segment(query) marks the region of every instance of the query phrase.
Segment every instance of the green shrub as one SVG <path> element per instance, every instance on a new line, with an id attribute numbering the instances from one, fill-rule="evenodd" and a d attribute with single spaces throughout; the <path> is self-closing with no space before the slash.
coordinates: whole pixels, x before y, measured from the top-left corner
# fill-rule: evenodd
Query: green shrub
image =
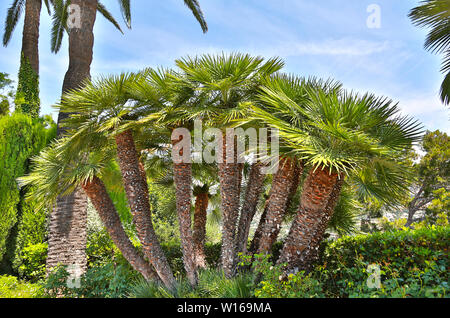
<path id="1" fill-rule="evenodd" d="M 49 297 L 80 298 L 121 298 L 127 296 L 131 287 L 139 280 L 139 274 L 123 263 L 115 267 L 113 264 L 108 264 L 88 269 L 86 273 L 80 277 L 79 286 L 76 281 L 72 279 L 64 266 L 60 266 L 54 269 L 44 284 L 45 296 Z"/>
<path id="2" fill-rule="evenodd" d="M 369 235 L 362 235 L 351 237 L 345 237 L 329 244 L 322 255 L 321 263 L 315 270 L 314 275 L 324 283 L 324 287 L 329 297 L 444 297 L 448 291 L 448 252 L 450 233 L 450 227 L 433 227 L 416 230 L 407 229 L 385 232 L 379 232 Z M 379 267 L 381 288 L 368 288 L 367 280 L 374 274 L 367 270 L 371 264 Z"/>
<path id="3" fill-rule="evenodd" d="M 255 296 L 259 298 L 311 298 L 324 297 L 323 287 L 319 280 L 315 279 L 311 273 L 307 275 L 303 271 L 295 274 L 284 275 L 284 264 L 274 265 L 270 255 L 256 254 L 253 260 L 251 256 L 241 256 L 242 259 L 241 266 L 251 266 L 251 269 L 258 279 L 259 283 L 258 283 L 254 292 Z"/>
<path id="4" fill-rule="evenodd" d="M 0 298 L 37 298 L 42 297 L 43 294 L 41 286 L 37 284 L 26 283 L 18 280 L 17 277 L 4 275 L 5 276 L 0 276 Z"/>
<path id="5" fill-rule="evenodd" d="M 34 282 L 45 278 L 46 270 L 46 260 L 47 256 L 48 244 L 46 243 L 39 243 L 41 244 L 30 245 L 24 248 L 22 252 L 22 263 L 19 268 L 19 273 L 21 277 L 25 278 Z"/>
<path id="6" fill-rule="evenodd" d="M 251 298 L 253 295 L 253 275 L 246 273 L 242 273 L 232 279 L 227 279 L 221 269 L 207 269 L 199 271 L 199 280 L 197 288 L 193 289 L 186 278 L 178 278 L 175 291 L 168 290 L 159 284 L 142 280 L 132 287 L 130 291 L 129 297 L 134 298 Z"/>

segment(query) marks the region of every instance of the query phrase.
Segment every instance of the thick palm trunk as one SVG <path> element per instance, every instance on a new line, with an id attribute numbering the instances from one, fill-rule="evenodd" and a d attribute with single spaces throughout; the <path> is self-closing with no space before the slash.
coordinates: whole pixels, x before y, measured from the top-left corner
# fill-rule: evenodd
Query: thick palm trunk
<path id="1" fill-rule="evenodd" d="M 143 249 L 145 255 L 153 265 L 162 281 L 168 288 L 173 289 L 175 285 L 175 280 L 167 260 L 163 252 L 156 235 L 152 223 L 147 181 L 142 174 L 140 167 L 138 154 L 131 131 L 126 131 L 116 136 L 117 155 L 124 186 L 131 212 L 136 226 L 138 237 L 142 245 Z"/>
<path id="2" fill-rule="evenodd" d="M 267 209 L 269 201 L 267 199 L 264 206 L 263 213 L 262 213 L 257 227 L 254 234 L 253 238 L 251 242 L 249 251 L 253 254 L 257 253 L 259 246 L 265 222 L 265 221 L 267 214 Z M 269 193 L 269 198 L 270 196 L 270 191 Z"/>
<path id="3" fill-rule="evenodd" d="M 190 284 L 195 287 L 198 282 L 197 272 L 195 258 L 196 260 L 196 255 L 194 251 L 194 241 L 191 226 L 191 190 L 192 178 L 191 163 L 174 163 L 173 165 L 175 189 L 176 189 L 176 206 L 180 231 L 180 238 L 183 254 L 183 261 Z"/>
<path id="4" fill-rule="evenodd" d="M 82 186 L 87 195 L 96 209 L 100 217 L 112 240 L 121 252 L 122 254 L 135 270 L 142 274 L 146 280 L 157 280 L 159 279 L 152 267 L 138 252 L 127 235 L 123 227 L 118 214 L 112 201 L 107 192 L 106 188 L 101 180 L 94 176 L 91 181 L 84 183 Z"/>
<path id="5" fill-rule="evenodd" d="M 234 243 L 235 241 L 236 227 L 239 211 L 240 192 L 239 177 L 240 172 L 239 165 L 236 161 L 236 154 L 233 147 L 227 147 L 227 139 L 225 135 L 223 138 L 223 162 L 218 164 L 219 172 L 222 218 L 222 250 L 221 259 L 224 272 L 226 277 L 229 278 L 233 277 L 235 273 L 235 248 Z"/>
<path id="6" fill-rule="evenodd" d="M 289 233 L 278 260 L 278 264 L 285 263 L 289 264 L 287 269 L 292 269 L 296 267 L 304 268 L 306 259 L 312 247 L 311 243 L 314 239 L 321 221 L 325 212 L 326 206 L 338 179 L 337 173 L 329 173 L 328 169 L 322 170 L 318 168 L 310 171 L 303 187 L 301 200 L 296 217 L 293 222 Z"/>
<path id="7" fill-rule="evenodd" d="M 258 249 L 258 253 L 270 253 L 272 247 L 280 231 L 282 222 L 285 214 L 286 213 L 292 192 L 298 189 L 292 185 L 298 186 L 298 176 L 302 173 L 299 170 L 301 167 L 296 160 L 288 158 L 282 158 L 280 161 L 280 165 L 278 170 L 273 179 L 271 194 L 268 200 L 267 212 L 261 235 Z"/>
<path id="8" fill-rule="evenodd" d="M 76 271 L 69 270 L 70 273 L 77 275 L 84 272 L 86 268 L 86 246 L 87 234 L 86 230 L 87 216 L 87 197 L 81 189 L 77 189 L 74 193 L 65 197 L 58 197 L 55 208 L 52 212 L 50 219 L 49 234 L 49 243 L 47 263 L 47 269 L 49 270 L 58 264 L 71 265 Z M 72 0 L 71 3 L 80 7 L 81 13 L 81 29 L 74 28 L 69 30 L 69 68 L 65 75 L 62 92 L 64 93 L 72 89 L 76 89 L 80 87 L 84 80 L 90 78 L 90 66 L 92 61 L 94 40 L 93 29 L 96 20 L 97 4 L 97 0 Z M 58 136 L 61 137 L 65 131 L 60 122 L 69 116 L 69 114 L 60 112 L 58 115 Z"/>
<path id="9" fill-rule="evenodd" d="M 194 250 L 196 258 L 196 265 L 201 268 L 206 268 L 207 265 L 206 260 L 205 249 L 204 251 L 206 236 L 206 232 L 207 210 L 209 202 L 209 196 L 208 192 L 203 192 L 196 195 L 194 213 L 194 225 L 193 230 Z"/>
<path id="10" fill-rule="evenodd" d="M 263 188 L 263 184 L 265 177 L 261 170 L 261 163 L 254 163 L 251 167 L 248 181 L 243 203 L 242 205 L 241 212 L 236 238 L 236 253 L 247 253 L 247 248 L 248 238 L 250 230 L 250 226 L 257 209 L 257 207 Z"/>
<path id="11" fill-rule="evenodd" d="M 318 259 L 320 243 L 322 242 L 323 238 L 328 226 L 328 224 L 332 217 L 334 213 L 336 205 L 337 205 L 344 181 L 344 177 L 342 174 L 337 181 L 333 189 L 329 199 L 325 208 L 325 212 L 318 225 L 317 231 L 312 240 L 310 246 L 310 254 L 305 257 L 305 263 L 308 266 L 313 263 Z"/>

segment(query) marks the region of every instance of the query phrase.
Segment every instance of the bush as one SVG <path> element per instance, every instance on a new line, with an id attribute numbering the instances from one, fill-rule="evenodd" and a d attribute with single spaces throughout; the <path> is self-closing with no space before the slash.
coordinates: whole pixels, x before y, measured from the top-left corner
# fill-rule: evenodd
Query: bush
<path id="1" fill-rule="evenodd" d="M 27 283 L 19 281 L 16 277 L 4 275 L 5 276 L 0 276 L 0 298 L 37 298 L 42 297 L 43 293 L 42 294 L 42 289 L 40 285 L 36 284 Z"/>
<path id="2" fill-rule="evenodd" d="M 19 268 L 19 273 L 21 277 L 25 278 L 34 282 L 45 278 L 46 270 L 46 260 L 48 247 L 48 243 L 39 243 L 41 244 L 30 245 L 24 248 L 22 252 L 22 263 Z"/>
<path id="3" fill-rule="evenodd" d="M 15 238 L 8 242 L 9 246 L 7 247 L 7 238 L 11 230 L 16 224 L 21 215 L 20 212 L 19 202 L 23 200 L 24 191 L 19 189 L 16 179 L 22 176 L 27 172 L 28 166 L 28 159 L 44 147 L 47 141 L 47 136 L 45 128 L 43 124 L 27 115 L 23 114 L 14 114 L 10 116 L 4 116 L 0 118 L 0 159 L 0 177 L 0 261 L 8 247 L 8 254 L 7 256 L 10 261 L 14 258 Z"/>
<path id="4" fill-rule="evenodd" d="M 433 227 L 416 230 L 408 229 L 350 237 L 345 237 L 329 244 L 325 249 L 321 257 L 321 263 L 315 270 L 314 275 L 325 284 L 325 289 L 328 297 L 444 297 L 448 291 L 448 250 L 450 234 L 450 227 Z M 369 288 L 367 282 L 374 274 L 369 270 L 369 264 L 379 269 L 381 288 Z"/>
<path id="5" fill-rule="evenodd" d="M 134 298 L 249 298 L 253 296 L 253 275 L 247 273 L 243 273 L 232 279 L 227 279 L 221 269 L 207 269 L 199 271 L 199 281 L 196 289 L 192 288 L 186 278 L 178 278 L 175 291 L 167 290 L 165 287 L 153 282 L 149 282 L 142 280 L 133 287 L 130 292 L 129 297 Z"/>
<path id="6" fill-rule="evenodd" d="M 52 271 L 44 285 L 45 293 L 47 297 L 82 298 L 119 298 L 126 297 L 131 287 L 137 282 L 140 274 L 137 273 L 128 266 L 123 264 L 116 266 L 115 267 L 112 263 L 88 269 L 86 273 L 80 277 L 79 284 L 72 279 L 64 266 L 59 266 Z"/>
<path id="7" fill-rule="evenodd" d="M 286 275 L 284 273 L 284 264 L 274 265 L 269 255 L 257 254 L 252 261 L 251 256 L 241 256 L 242 258 L 241 266 L 250 266 L 259 281 L 254 292 L 255 296 L 259 298 L 311 298 L 324 297 L 321 283 L 310 274 L 306 275 L 304 271 L 293 274 Z"/>

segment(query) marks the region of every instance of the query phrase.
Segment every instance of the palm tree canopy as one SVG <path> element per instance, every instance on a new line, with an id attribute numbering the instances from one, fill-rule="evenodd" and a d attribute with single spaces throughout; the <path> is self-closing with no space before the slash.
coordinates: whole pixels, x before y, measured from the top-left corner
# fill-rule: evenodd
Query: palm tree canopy
<path id="1" fill-rule="evenodd" d="M 301 158 L 314 167 L 325 167 L 347 173 L 353 170 L 358 170 L 365 166 L 369 158 L 379 157 L 388 158 L 405 147 L 410 147 L 413 143 L 418 141 L 421 135 L 421 129 L 418 123 L 410 118 L 398 116 L 399 108 L 386 98 L 378 98 L 373 95 L 367 94 L 361 96 L 340 90 L 340 85 L 332 82 L 321 82 L 314 79 L 306 80 L 285 77 L 283 85 L 274 84 L 263 87 L 258 97 L 259 103 L 252 108 L 252 118 L 266 123 L 270 126 L 279 130 L 280 137 L 283 147 L 279 151 L 288 154 L 292 154 Z M 279 77 L 276 81 L 282 81 Z M 278 89 L 284 85 L 284 89 Z"/>
<path id="2" fill-rule="evenodd" d="M 51 39 L 51 48 L 52 52 L 56 53 L 60 50 L 65 31 L 68 31 L 67 23 L 68 15 L 68 8 L 72 2 L 69 0 L 49 0 L 53 7 Z M 127 27 L 131 29 L 131 13 L 130 0 L 118 0 L 118 2 L 123 19 Z M 100 14 L 109 21 L 122 33 L 123 32 L 119 24 L 116 20 L 104 5 L 99 1 L 97 5 L 97 9 Z"/>
<path id="3" fill-rule="evenodd" d="M 423 0 L 420 5 L 412 9 L 409 15 L 414 24 L 420 27 L 428 27 L 430 29 L 425 42 L 425 49 L 429 50 L 434 53 L 444 54 L 444 59 L 442 65 L 441 71 L 447 74 L 441 88 L 441 100 L 447 105 L 450 101 L 450 2 L 447 0 Z"/>
<path id="4" fill-rule="evenodd" d="M 284 66 L 284 62 L 279 58 L 272 58 L 265 62 L 262 57 L 254 57 L 248 54 L 235 53 L 227 54 L 223 53 L 218 55 L 212 55 L 206 54 L 199 57 L 187 57 L 176 60 L 176 65 L 181 69 L 183 80 L 199 92 L 206 93 L 209 100 L 205 103 L 192 107 L 186 115 L 189 119 L 200 118 L 205 119 L 209 125 L 214 126 L 228 125 L 234 119 L 245 116 L 239 104 L 248 103 L 256 91 L 262 79 L 278 71 Z"/>

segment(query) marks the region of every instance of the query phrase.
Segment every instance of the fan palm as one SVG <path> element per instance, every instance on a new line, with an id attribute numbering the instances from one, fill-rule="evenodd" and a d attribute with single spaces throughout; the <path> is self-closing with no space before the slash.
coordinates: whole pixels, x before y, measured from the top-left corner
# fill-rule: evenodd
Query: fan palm
<path id="1" fill-rule="evenodd" d="M 253 246 L 258 253 L 269 253 L 279 233 L 284 216 L 289 206 L 290 200 L 297 190 L 300 177 L 303 170 L 303 161 L 291 156 L 285 148 L 280 158 L 279 168 L 273 177 L 272 186 L 261 222 L 260 231 L 256 237 L 255 244 L 258 240 L 258 246 Z M 266 104 L 281 102 L 288 103 L 294 103 L 297 105 L 303 105 L 308 101 L 307 87 L 319 87 L 331 91 L 338 91 L 341 87 L 340 83 L 318 81 L 314 78 L 308 80 L 284 74 L 278 74 L 265 81 L 262 89 L 265 94 L 259 94 L 258 106 L 264 108 Z M 284 118 L 290 113 L 280 111 L 272 114 L 277 117 Z M 298 125 L 301 125 L 302 117 L 304 117 L 301 112 L 296 112 Z M 285 147 L 283 144 L 284 140 L 281 140 L 281 148 Z M 277 92 L 277 95 L 270 94 L 270 92 Z"/>
<path id="2" fill-rule="evenodd" d="M 161 248 L 152 224 L 148 187 L 144 166 L 139 160 L 140 156 L 138 152 L 133 134 L 139 130 L 139 119 L 148 114 L 151 108 L 155 111 L 161 108 L 163 99 L 155 89 L 149 94 L 148 90 L 152 88 L 146 85 L 147 75 L 153 71 L 149 71 L 137 74 L 124 74 L 105 78 L 92 82 L 87 82 L 83 89 L 71 92 L 65 95 L 59 106 L 60 112 L 68 112 L 74 114 L 64 121 L 65 128 L 69 128 L 72 135 L 73 142 L 82 145 L 91 131 L 102 133 L 109 139 L 114 141 L 116 147 L 117 157 L 124 187 L 136 227 L 138 237 L 142 244 L 145 255 L 154 266 L 159 276 L 166 286 L 173 288 L 175 281 L 173 275 Z M 147 95 L 152 95 L 152 102 L 151 107 L 147 104 L 144 108 L 138 101 L 143 88 Z"/>
<path id="3" fill-rule="evenodd" d="M 226 277 L 232 277 L 235 272 L 235 239 L 237 220 L 239 215 L 241 170 L 235 151 L 235 142 L 234 135 L 226 135 L 226 130 L 231 120 L 243 115 L 242 110 L 238 105 L 249 100 L 254 93 L 261 76 L 269 75 L 279 70 L 284 64 L 278 59 L 272 59 L 263 64 L 263 58 L 236 53 L 227 55 L 223 54 L 215 56 L 206 55 L 196 58 L 183 58 L 176 61 L 177 66 L 183 71 L 186 78 L 198 91 L 209 93 L 209 101 L 199 106 L 189 109 L 188 118 L 200 118 L 209 126 L 221 129 L 223 133 L 222 149 L 218 156 L 219 176 L 222 202 L 221 206 L 222 214 L 222 262 Z"/>
<path id="4" fill-rule="evenodd" d="M 30 174 L 18 180 L 23 185 L 35 186 L 37 190 L 30 193 L 29 197 L 40 204 L 51 206 L 59 195 L 67 195 L 73 192 L 80 185 L 93 204 L 112 240 L 135 270 L 141 273 L 146 280 L 158 280 L 158 277 L 150 264 L 142 257 L 134 246 L 124 230 L 117 211 L 102 179 L 113 156 L 112 147 L 100 136 L 91 134 L 89 144 L 80 149 L 75 146 L 67 139 L 61 139 L 49 146 L 32 160 L 33 169 Z M 107 146 L 102 148 L 101 152 L 91 146 L 97 146 L 99 142 Z"/>
<path id="5" fill-rule="evenodd" d="M 305 266 L 312 255 L 311 251 L 316 249 L 317 236 L 322 232 L 320 225 L 329 201 L 330 203 L 329 211 L 333 211 L 336 200 L 339 196 L 340 182 L 345 176 L 361 169 L 377 157 L 379 163 L 386 166 L 395 164 L 394 160 L 396 152 L 418 140 L 420 136 L 420 129 L 418 124 L 409 118 L 395 117 L 399 109 L 391 101 L 371 95 L 358 96 L 350 93 L 322 89 L 315 84 L 308 88 L 308 98 L 305 104 L 298 104 L 286 94 L 270 88 L 263 88 L 260 98 L 266 101 L 266 109 L 254 107 L 254 118 L 264 121 L 271 126 L 278 129 L 285 146 L 281 151 L 294 155 L 311 167 L 304 183 L 299 207 L 279 259 L 279 263 L 287 262 L 290 267 Z"/>
<path id="6" fill-rule="evenodd" d="M 7 46 L 10 42 L 13 32 L 19 21 L 23 11 L 25 11 L 24 25 L 23 30 L 20 69 L 19 74 L 18 91 L 26 94 L 28 92 L 39 92 L 39 33 L 40 17 L 42 4 L 42 0 L 15 0 L 9 8 L 7 14 L 5 22 L 3 38 L 3 45 Z M 23 96 L 25 99 L 20 106 L 23 111 L 35 117 L 39 115 L 39 96 Z M 43 0 L 50 15 L 51 0 Z M 32 73 L 27 75 L 32 78 L 25 79 L 20 74 L 25 72 L 30 73 L 30 69 Z"/>
<path id="7" fill-rule="evenodd" d="M 421 4 L 410 11 L 409 16 L 415 25 L 422 27 L 429 27 L 431 29 L 427 36 L 425 43 L 425 49 L 429 50 L 434 53 L 444 54 L 444 59 L 442 65 L 441 71 L 445 74 L 445 78 L 442 84 L 440 93 L 442 102 L 449 105 L 450 101 L 450 2 L 446 0 L 423 0 Z"/>

